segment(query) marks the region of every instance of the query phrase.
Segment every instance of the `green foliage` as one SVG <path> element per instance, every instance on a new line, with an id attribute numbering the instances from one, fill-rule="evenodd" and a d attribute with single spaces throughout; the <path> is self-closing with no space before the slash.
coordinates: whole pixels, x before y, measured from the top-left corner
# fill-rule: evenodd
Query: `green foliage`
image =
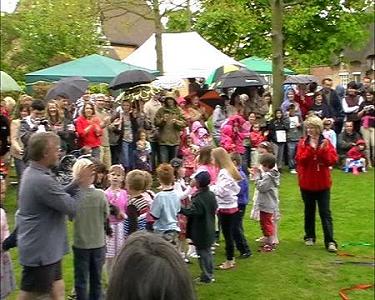
<path id="1" fill-rule="evenodd" d="M 333 56 L 338 54 L 342 49 L 348 46 L 359 48 L 367 42 L 369 34 L 368 25 L 375 20 L 371 10 L 367 9 L 369 1 L 361 0 L 347 1 L 343 3 L 339 0 L 308 0 L 292 6 L 286 6 L 284 10 L 284 43 L 285 65 L 305 72 L 311 65 L 330 62 Z M 206 39 L 216 47 L 225 53 L 238 59 L 250 56 L 256 56 L 270 58 L 272 53 L 271 34 L 271 23 L 272 17 L 270 4 L 268 0 L 255 1 L 237 0 L 207 0 L 202 2 L 203 10 L 197 14 L 192 28 L 197 31 Z M 183 31 L 186 24 L 182 20 L 184 15 L 181 11 L 177 18 L 172 18 L 168 24 L 168 28 L 173 26 L 173 31 Z M 283 1 L 287 3 L 295 1 Z"/>
<path id="2" fill-rule="evenodd" d="M 189 15 L 186 9 L 180 9 L 182 10 L 175 11 L 168 13 L 168 22 L 166 30 L 168 32 L 180 32 L 189 31 L 189 23 L 188 21 Z"/>
<path id="3" fill-rule="evenodd" d="M 97 94 L 98 93 L 109 94 L 109 85 L 105 83 L 99 83 L 101 84 L 97 84 L 89 85 L 89 89 L 91 93 Z"/>
<path id="4" fill-rule="evenodd" d="M 25 73 L 51 66 L 60 60 L 63 55 L 66 58 L 76 58 L 97 52 L 98 41 L 97 24 L 97 17 L 93 0 L 29 0 L 22 2 L 18 12 L 8 16 L 2 23 L 2 27 L 5 25 L 6 36 L 9 36 L 7 48 L 18 44 L 18 51 L 12 51 L 12 48 L 1 50 L 7 53 L 12 52 L 8 55 L 2 56 L 2 63 L 10 69 L 12 76 L 15 70 L 21 70 L 15 77 L 20 80 Z"/>

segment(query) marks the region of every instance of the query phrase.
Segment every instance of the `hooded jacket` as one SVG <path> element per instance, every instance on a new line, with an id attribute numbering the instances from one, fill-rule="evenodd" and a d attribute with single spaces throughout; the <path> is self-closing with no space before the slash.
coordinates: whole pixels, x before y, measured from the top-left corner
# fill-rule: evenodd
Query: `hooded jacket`
<path id="1" fill-rule="evenodd" d="M 185 118 L 182 115 L 178 107 L 176 106 L 170 107 L 162 106 L 157 112 L 155 116 L 154 122 L 155 126 L 159 128 L 159 145 L 175 146 L 179 145 L 181 141 L 180 136 L 182 129 L 186 127 L 187 125 Z M 180 124 L 173 123 L 173 119 L 183 122 Z"/>
<path id="2" fill-rule="evenodd" d="M 280 181 L 280 174 L 276 169 L 272 169 L 268 171 L 260 174 L 255 180 L 256 188 L 258 192 L 258 196 L 257 201 L 259 206 L 259 210 L 265 212 L 270 213 L 274 213 L 278 206 L 278 188 Z"/>

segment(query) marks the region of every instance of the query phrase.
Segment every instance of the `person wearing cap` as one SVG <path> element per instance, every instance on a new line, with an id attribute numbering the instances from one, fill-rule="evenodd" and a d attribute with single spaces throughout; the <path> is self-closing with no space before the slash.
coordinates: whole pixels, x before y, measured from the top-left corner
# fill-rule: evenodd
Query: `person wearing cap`
<path id="1" fill-rule="evenodd" d="M 348 151 L 346 156 L 347 156 L 344 170 L 349 173 L 349 169 L 352 169 L 354 174 L 357 169 L 361 168 L 362 172 L 366 172 L 366 143 L 363 139 L 359 139 L 355 144 L 355 146 L 352 146 L 349 151 Z"/>
<path id="2" fill-rule="evenodd" d="M 196 174 L 191 183 L 191 187 L 195 187 L 199 190 L 192 196 L 192 203 L 190 208 L 182 208 L 181 211 L 184 215 L 189 216 L 189 222 L 191 222 L 191 237 L 196 247 L 197 254 L 199 255 L 199 263 L 201 270 L 201 275 L 197 280 L 204 283 L 210 283 L 214 281 L 213 274 L 213 257 L 211 251 L 211 246 L 215 240 L 215 216 L 217 208 L 217 204 L 215 194 L 209 190 L 209 186 L 211 179 L 210 174 L 206 171 L 202 171 Z"/>
<path id="3" fill-rule="evenodd" d="M 154 121 L 154 125 L 159 128 L 159 136 L 158 140 L 160 149 L 160 157 L 161 163 L 167 163 L 174 158 L 177 157 L 178 146 L 180 145 L 181 141 L 180 136 L 182 131 L 187 125 L 186 121 L 178 107 L 177 107 L 174 93 L 168 92 L 165 96 L 164 106 L 159 109 L 156 114 Z"/>

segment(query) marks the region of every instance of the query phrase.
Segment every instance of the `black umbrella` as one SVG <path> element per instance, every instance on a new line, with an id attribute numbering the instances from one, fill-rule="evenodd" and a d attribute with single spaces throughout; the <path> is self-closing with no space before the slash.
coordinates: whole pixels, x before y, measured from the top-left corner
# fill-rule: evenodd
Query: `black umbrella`
<path id="1" fill-rule="evenodd" d="M 132 87 L 140 84 L 149 83 L 156 79 L 156 77 L 152 74 L 148 72 L 141 70 L 130 70 L 121 73 L 114 78 L 109 85 L 109 88 L 114 90 L 119 89 L 124 89 Z"/>
<path id="2" fill-rule="evenodd" d="M 214 86 L 214 88 L 225 88 L 242 87 L 259 86 L 266 85 L 267 83 L 265 79 L 260 75 L 257 73 L 253 71 L 247 70 L 240 70 L 228 73 L 227 73 L 221 76 L 217 81 Z"/>
<path id="3" fill-rule="evenodd" d="M 311 75 L 288 75 L 286 79 L 283 84 L 308 84 L 312 82 L 318 82 L 318 80 L 315 76 Z"/>
<path id="4" fill-rule="evenodd" d="M 54 99 L 58 96 L 65 97 L 71 101 L 75 101 L 80 98 L 84 94 L 85 94 L 89 84 L 89 81 L 81 77 L 71 77 L 62 79 L 55 84 L 47 93 L 45 97 L 46 100 Z"/>

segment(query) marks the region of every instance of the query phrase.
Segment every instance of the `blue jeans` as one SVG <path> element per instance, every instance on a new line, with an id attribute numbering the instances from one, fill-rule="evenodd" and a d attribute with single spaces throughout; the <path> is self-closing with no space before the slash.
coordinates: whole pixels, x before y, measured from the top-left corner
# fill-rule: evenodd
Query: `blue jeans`
<path id="1" fill-rule="evenodd" d="M 295 169 L 296 167 L 295 157 L 298 141 L 289 141 L 287 142 L 288 152 L 288 161 L 289 169 Z"/>
<path id="2" fill-rule="evenodd" d="M 101 280 L 102 270 L 105 260 L 105 247 L 98 248 L 92 249 L 82 249 L 73 247 L 74 263 L 74 271 L 75 289 L 77 300 L 98 300 L 102 298 L 102 293 Z M 88 280 L 89 278 L 89 293 L 87 293 Z"/>
<path id="3" fill-rule="evenodd" d="M 161 145 L 159 146 L 160 152 L 160 157 L 161 163 L 169 163 L 172 159 L 177 157 L 178 146 Z"/>
<path id="4" fill-rule="evenodd" d="M 155 170 L 157 166 L 158 165 L 160 160 L 159 155 L 159 146 L 158 142 L 150 142 L 151 150 L 151 164 L 152 170 Z"/>
<path id="5" fill-rule="evenodd" d="M 19 181 L 21 180 L 22 174 L 26 167 L 26 166 L 25 162 L 21 159 L 14 158 L 14 162 L 15 166 L 16 174 Z"/>
<path id="6" fill-rule="evenodd" d="M 122 148 L 120 160 L 121 163 L 126 170 L 132 170 L 134 167 L 134 159 L 135 161 L 134 155 L 134 151 L 135 147 L 133 142 L 130 142 L 122 141 Z"/>
<path id="7" fill-rule="evenodd" d="M 100 160 L 100 147 L 96 147 L 91 149 L 91 153 L 92 157 L 98 160 Z"/>

